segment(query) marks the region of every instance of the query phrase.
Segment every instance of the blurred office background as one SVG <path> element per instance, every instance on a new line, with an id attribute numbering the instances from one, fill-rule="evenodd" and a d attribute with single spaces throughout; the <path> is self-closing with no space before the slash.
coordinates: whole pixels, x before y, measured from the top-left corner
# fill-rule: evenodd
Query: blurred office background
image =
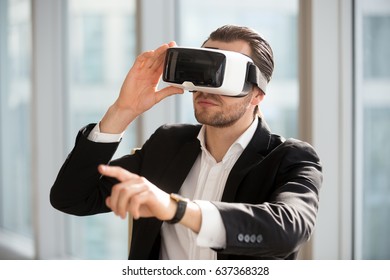
<path id="1" fill-rule="evenodd" d="M 390 138 L 390 0 L 181 0 L 0 0 L 0 259 L 127 259 L 127 223 L 110 213 L 89 217 L 74 217 L 57 212 L 49 203 L 49 191 L 59 169 L 73 145 L 78 130 L 87 123 L 98 122 L 118 94 L 122 82 L 138 53 L 172 40 L 183 46 L 200 46 L 211 31 L 224 24 L 248 25 L 262 33 L 274 49 L 276 66 L 273 79 L 261 108 L 274 133 L 309 141 L 317 150 L 324 165 L 324 180 L 317 226 L 314 236 L 301 252 L 300 259 L 390 259 L 390 146 L 388 142 Z M 182 96 L 169 98 L 142 116 L 128 129 L 116 156 L 128 153 L 132 147 L 140 146 L 157 127 L 164 123 L 193 122 L 191 93 Z"/>

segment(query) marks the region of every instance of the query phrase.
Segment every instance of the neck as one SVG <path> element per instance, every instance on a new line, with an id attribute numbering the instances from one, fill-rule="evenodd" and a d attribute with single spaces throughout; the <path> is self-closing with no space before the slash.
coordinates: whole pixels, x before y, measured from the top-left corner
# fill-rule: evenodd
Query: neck
<path id="1" fill-rule="evenodd" d="M 242 118 L 232 125 L 228 127 L 215 127 L 207 125 L 206 126 L 205 140 L 207 149 L 217 162 L 223 161 L 222 160 L 228 150 L 231 146 L 248 128 L 252 124 L 253 120 L 253 115 L 250 117 Z"/>

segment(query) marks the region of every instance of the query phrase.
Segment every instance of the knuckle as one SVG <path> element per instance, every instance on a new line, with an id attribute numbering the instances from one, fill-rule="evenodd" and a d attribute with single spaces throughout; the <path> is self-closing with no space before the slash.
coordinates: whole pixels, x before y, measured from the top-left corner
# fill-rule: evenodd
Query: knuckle
<path id="1" fill-rule="evenodd" d="M 123 188 L 119 189 L 119 194 L 122 196 L 127 195 L 128 191 L 128 187 L 121 187 Z"/>
<path id="2" fill-rule="evenodd" d="M 149 182 L 145 177 L 141 176 L 138 178 L 139 182 L 140 183 L 146 185 L 150 184 L 149 183 Z"/>
<path id="3" fill-rule="evenodd" d="M 117 192 L 121 190 L 121 185 L 117 184 L 113 186 L 111 192 Z"/>

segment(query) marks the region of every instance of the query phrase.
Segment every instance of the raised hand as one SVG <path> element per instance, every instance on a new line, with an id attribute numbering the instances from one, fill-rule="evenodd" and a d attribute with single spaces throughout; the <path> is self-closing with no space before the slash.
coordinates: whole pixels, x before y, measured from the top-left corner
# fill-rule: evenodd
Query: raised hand
<path id="1" fill-rule="evenodd" d="M 101 131 L 107 133 L 122 133 L 130 123 L 137 117 L 165 98 L 175 94 L 180 94 L 184 92 L 182 89 L 170 86 L 164 88 L 160 90 L 157 89 L 158 83 L 161 78 L 166 51 L 167 49 L 176 45 L 174 41 L 161 46 L 155 50 L 144 52 L 138 56 L 133 66 L 128 73 L 123 83 L 118 97 L 114 104 L 110 107 L 100 124 Z"/>

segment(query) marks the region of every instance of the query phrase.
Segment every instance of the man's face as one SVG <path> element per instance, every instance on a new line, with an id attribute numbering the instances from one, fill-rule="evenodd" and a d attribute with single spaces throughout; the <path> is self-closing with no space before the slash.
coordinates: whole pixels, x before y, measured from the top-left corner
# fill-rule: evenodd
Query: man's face
<path id="1" fill-rule="evenodd" d="M 196 120 L 200 123 L 216 127 L 228 127 L 234 124 L 243 116 L 248 113 L 253 114 L 253 107 L 251 103 L 253 92 L 250 92 L 247 96 L 238 98 L 234 97 L 230 97 L 197 91 L 193 93 L 193 101 Z M 203 47 L 208 48 L 215 48 L 225 50 L 240 52 L 249 56 L 250 54 L 250 46 L 244 41 L 240 41 L 228 42 L 230 43 L 208 40 Z"/>

